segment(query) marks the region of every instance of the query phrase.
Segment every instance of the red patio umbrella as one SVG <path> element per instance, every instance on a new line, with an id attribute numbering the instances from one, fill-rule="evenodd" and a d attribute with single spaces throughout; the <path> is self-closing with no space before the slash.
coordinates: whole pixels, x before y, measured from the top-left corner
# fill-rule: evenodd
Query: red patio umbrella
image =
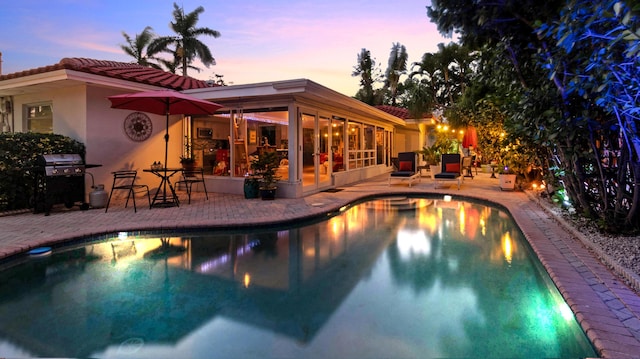
<path id="1" fill-rule="evenodd" d="M 195 98 L 173 90 L 159 90 L 157 91 L 152 91 L 118 95 L 108 97 L 112 104 L 111 108 L 120 109 L 127 109 L 137 111 L 147 112 L 160 115 L 166 115 L 165 150 L 165 168 L 167 163 L 167 158 L 169 134 L 168 132 L 169 124 L 169 116 L 177 114 L 190 115 L 212 115 L 223 106 L 213 102 Z"/>
<path id="2" fill-rule="evenodd" d="M 168 157 L 169 125 L 169 116 L 177 114 L 188 115 L 212 115 L 223 106 L 216 103 L 192 97 L 173 90 L 160 90 L 156 91 L 141 92 L 112 96 L 108 97 L 112 104 L 111 108 L 147 112 L 160 115 L 166 115 L 165 144 L 165 158 L 164 165 L 166 178 L 166 170 Z M 165 190 L 165 200 L 166 198 L 166 188 Z"/>
<path id="3" fill-rule="evenodd" d="M 474 126 L 468 126 L 463 138 L 462 143 L 463 148 L 468 148 L 472 146 L 477 149 L 477 132 Z"/>

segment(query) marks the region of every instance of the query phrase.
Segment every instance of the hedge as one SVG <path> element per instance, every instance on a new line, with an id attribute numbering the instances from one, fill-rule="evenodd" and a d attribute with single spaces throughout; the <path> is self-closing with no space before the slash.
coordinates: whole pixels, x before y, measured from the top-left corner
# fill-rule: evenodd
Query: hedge
<path id="1" fill-rule="evenodd" d="M 86 152 L 84 144 L 68 137 L 55 134 L 25 133 L 0 133 L 0 211 L 6 211 L 32 208 L 31 198 L 33 193 L 34 173 L 29 168 L 35 166 L 37 157 L 43 154 L 51 154 L 74 153 L 80 154 L 84 160 Z"/>

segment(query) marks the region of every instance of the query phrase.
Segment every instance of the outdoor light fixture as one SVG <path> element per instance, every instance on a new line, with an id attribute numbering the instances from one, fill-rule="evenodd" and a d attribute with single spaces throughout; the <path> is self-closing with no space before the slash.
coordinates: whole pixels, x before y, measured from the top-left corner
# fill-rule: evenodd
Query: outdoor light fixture
<path id="1" fill-rule="evenodd" d="M 531 186 L 532 190 L 537 191 L 537 190 L 541 191 L 545 189 L 546 187 L 546 183 L 543 181 L 542 181 L 539 183 L 535 181 L 531 183 Z"/>

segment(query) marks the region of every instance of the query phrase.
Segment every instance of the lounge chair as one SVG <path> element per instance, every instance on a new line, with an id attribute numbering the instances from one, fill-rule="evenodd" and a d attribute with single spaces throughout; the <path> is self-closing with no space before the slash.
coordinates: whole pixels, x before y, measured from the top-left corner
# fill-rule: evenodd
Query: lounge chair
<path id="1" fill-rule="evenodd" d="M 408 181 L 410 187 L 415 179 L 419 179 L 417 180 L 420 181 L 420 173 L 417 169 L 416 153 L 412 152 L 402 152 L 398 154 L 398 166 L 397 170 L 389 174 L 388 185 L 391 185 L 391 180 Z"/>
<path id="2" fill-rule="evenodd" d="M 441 172 L 434 175 L 435 187 L 437 187 L 439 182 L 452 181 L 457 182 L 458 189 L 459 191 L 462 178 L 461 173 L 461 158 L 460 154 L 443 154 L 441 157 Z"/>

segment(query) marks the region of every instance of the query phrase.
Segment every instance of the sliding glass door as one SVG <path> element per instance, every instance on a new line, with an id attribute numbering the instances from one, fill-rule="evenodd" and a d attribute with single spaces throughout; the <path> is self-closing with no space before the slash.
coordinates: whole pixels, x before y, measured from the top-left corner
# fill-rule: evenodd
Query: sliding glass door
<path id="1" fill-rule="evenodd" d="M 330 121 L 328 117 L 318 116 L 306 113 L 302 113 L 300 122 L 302 130 L 302 173 L 303 191 L 307 192 L 331 186 L 331 178 L 333 158 L 330 148 L 331 144 L 330 127 Z"/>

